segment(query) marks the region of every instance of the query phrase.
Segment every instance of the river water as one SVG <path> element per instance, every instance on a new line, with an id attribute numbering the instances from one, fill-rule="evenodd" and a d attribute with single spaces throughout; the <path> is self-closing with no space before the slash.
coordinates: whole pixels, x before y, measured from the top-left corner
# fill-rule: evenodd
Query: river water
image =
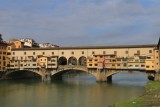
<path id="1" fill-rule="evenodd" d="M 142 95 L 145 93 L 144 86 L 147 82 L 148 81 L 144 73 L 138 72 L 122 72 L 113 76 L 113 82 L 111 83 L 96 83 L 96 81 L 94 77 L 90 75 L 82 74 L 72 74 L 65 75 L 63 81 L 43 82 L 36 80 L 18 80 L 0 81 L 0 107 L 107 107 L 114 104 L 118 102 L 122 102 Z"/>

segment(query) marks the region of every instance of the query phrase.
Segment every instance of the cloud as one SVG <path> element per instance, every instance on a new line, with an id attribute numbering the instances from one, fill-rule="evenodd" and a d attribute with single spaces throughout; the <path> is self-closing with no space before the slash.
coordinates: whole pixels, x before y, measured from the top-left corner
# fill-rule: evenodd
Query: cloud
<path id="1" fill-rule="evenodd" d="M 146 0 L 152 4 L 148 4 L 142 0 L 99 0 L 97 3 L 97 0 L 48 0 L 39 2 L 38 0 L 30 1 L 30 3 L 25 3 L 21 2 L 21 6 L 17 7 L 18 3 L 13 6 L 9 7 L 5 6 L 0 10 L 0 16 L 1 14 L 0 21 L 1 25 L 0 26 L 0 32 L 4 35 L 4 39 L 18 38 L 27 37 L 32 38 L 39 42 L 50 42 L 58 44 L 63 46 L 92 45 L 113 45 L 136 44 L 142 44 L 157 43 L 157 38 L 159 38 L 160 18 L 160 7 L 155 4 L 160 3 L 155 0 Z M 120 42 L 114 42 L 118 40 Z M 13 2 L 9 3 L 12 4 Z"/>

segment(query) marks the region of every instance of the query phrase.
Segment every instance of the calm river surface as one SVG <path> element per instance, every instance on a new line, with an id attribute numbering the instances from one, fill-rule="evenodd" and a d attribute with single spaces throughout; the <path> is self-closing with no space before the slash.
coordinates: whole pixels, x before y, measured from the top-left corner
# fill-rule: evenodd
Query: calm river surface
<path id="1" fill-rule="evenodd" d="M 81 74 L 75 75 L 67 75 L 65 76 L 63 81 L 45 82 L 44 83 L 40 81 L 34 80 L 24 80 L 0 81 L 0 107 L 109 107 L 107 106 L 112 105 L 115 103 L 127 100 L 141 95 L 144 94 L 145 90 L 144 91 L 144 86 L 147 82 L 148 81 L 144 73 L 136 72 L 128 73 L 130 72 L 122 72 L 113 76 L 113 81 L 111 84 L 105 83 L 96 83 L 94 76 Z"/>

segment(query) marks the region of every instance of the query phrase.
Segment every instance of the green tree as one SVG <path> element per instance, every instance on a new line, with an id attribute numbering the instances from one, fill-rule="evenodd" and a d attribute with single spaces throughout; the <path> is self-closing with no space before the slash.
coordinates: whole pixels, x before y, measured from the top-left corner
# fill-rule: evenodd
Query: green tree
<path id="1" fill-rule="evenodd" d="M 0 33 L 0 41 L 3 41 L 2 36 Z"/>

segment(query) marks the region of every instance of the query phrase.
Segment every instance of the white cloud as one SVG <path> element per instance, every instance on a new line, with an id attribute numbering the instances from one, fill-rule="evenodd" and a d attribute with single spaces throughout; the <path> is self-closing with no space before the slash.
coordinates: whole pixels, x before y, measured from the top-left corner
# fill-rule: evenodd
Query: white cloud
<path id="1" fill-rule="evenodd" d="M 5 39 L 13 38 L 13 37 L 17 38 L 21 38 L 22 36 L 27 37 L 27 36 L 32 37 L 39 42 L 51 42 L 59 44 L 66 46 L 73 45 L 105 45 L 124 44 L 133 43 L 131 44 L 152 43 L 157 42 L 158 35 L 160 26 L 160 15 L 159 13 L 160 7 L 157 6 L 153 7 L 146 7 L 139 3 L 138 0 L 131 1 L 125 0 L 107 0 L 102 2 L 96 3 L 91 1 L 87 2 L 84 0 L 75 0 L 71 0 L 65 3 L 58 3 L 55 9 L 52 5 L 48 5 L 51 1 L 54 5 L 54 1 L 48 0 L 48 2 L 42 2 L 38 4 L 32 4 L 33 9 L 27 9 L 27 7 L 23 8 L 22 10 L 18 9 L 12 9 L 12 8 L 4 10 L 0 10 L 1 17 L 0 18 L 0 32 L 5 35 Z M 51 7 L 51 8 L 45 10 L 46 5 Z M 115 43 L 116 40 L 119 40 L 119 43 Z M 124 37 L 126 39 L 120 39 Z"/>

